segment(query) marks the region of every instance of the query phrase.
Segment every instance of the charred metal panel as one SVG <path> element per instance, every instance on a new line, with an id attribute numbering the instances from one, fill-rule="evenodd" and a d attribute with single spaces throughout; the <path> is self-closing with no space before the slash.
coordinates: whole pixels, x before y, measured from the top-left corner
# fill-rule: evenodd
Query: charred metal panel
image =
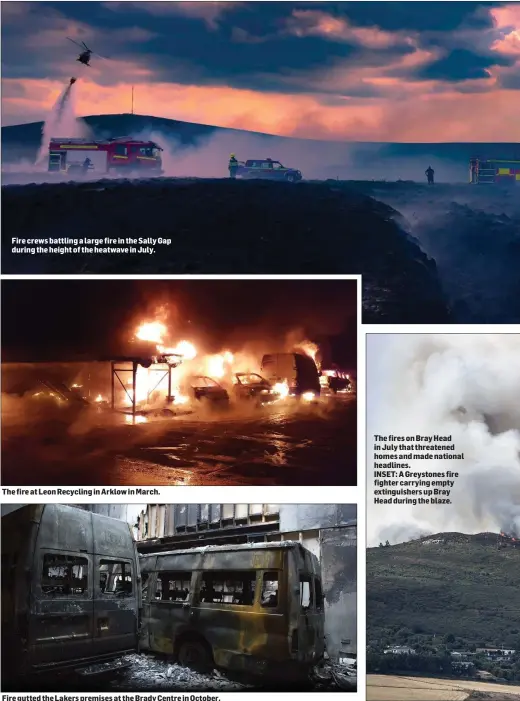
<path id="1" fill-rule="evenodd" d="M 130 532 L 129 525 L 124 521 L 101 516 L 98 517 L 93 519 L 94 553 L 103 554 L 109 554 L 113 557 L 121 557 L 131 559 L 135 557 L 134 545 L 132 540 L 129 536 Z"/>
<path id="2" fill-rule="evenodd" d="M 327 529 L 321 530 L 321 567 L 323 591 L 325 596 L 325 634 L 328 653 L 334 659 L 338 659 L 340 652 L 352 654 L 357 654 L 357 536 L 355 527 Z"/>
<path id="3" fill-rule="evenodd" d="M 222 507 L 222 519 L 224 520 L 233 519 L 234 517 L 235 505 L 233 504 L 223 504 Z"/>
<path id="4" fill-rule="evenodd" d="M 175 531 L 175 521 L 174 517 L 175 505 L 169 504 L 165 506 L 166 511 L 165 518 L 165 535 L 170 536 L 174 535 Z"/>
<path id="5" fill-rule="evenodd" d="M 127 520 L 127 514 L 128 508 L 126 504 L 73 504 L 74 507 L 83 509 L 83 510 L 113 518 L 123 520 Z"/>
<path id="6" fill-rule="evenodd" d="M 338 526 L 354 525 L 357 521 L 357 506 L 353 504 L 334 505 L 330 504 L 284 504 L 279 507 L 280 511 L 280 530 L 282 533 L 287 532 L 327 528 Z"/>
<path id="7" fill-rule="evenodd" d="M 235 507 L 235 518 L 238 519 L 247 519 L 248 515 L 248 505 L 246 504 L 236 504 Z"/>
<path id="8" fill-rule="evenodd" d="M 177 529 L 182 527 L 186 527 L 187 523 L 187 505 L 176 505 L 175 514 L 175 524 Z"/>
<path id="9" fill-rule="evenodd" d="M 191 552 L 181 551 L 177 554 L 167 554 L 158 556 L 157 569 L 161 571 L 189 571 L 214 568 L 234 570 L 239 569 L 277 569 L 282 567 L 283 554 L 280 549 L 247 549 L 218 551 L 219 550 L 201 549 L 197 552 Z"/>
<path id="10" fill-rule="evenodd" d="M 187 527 L 196 527 L 198 522 L 199 508 L 199 504 L 188 504 L 187 507 Z"/>
<path id="11" fill-rule="evenodd" d="M 93 552 L 92 513 L 61 504 L 47 504 L 43 512 L 38 538 L 38 548 L 49 548 L 59 550 Z M 122 524 L 124 528 L 128 529 L 127 524 Z"/>

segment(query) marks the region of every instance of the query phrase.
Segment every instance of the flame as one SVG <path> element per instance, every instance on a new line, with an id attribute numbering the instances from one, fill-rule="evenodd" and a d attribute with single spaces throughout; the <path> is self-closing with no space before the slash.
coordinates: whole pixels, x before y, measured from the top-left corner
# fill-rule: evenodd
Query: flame
<path id="1" fill-rule="evenodd" d="M 190 342 L 185 340 L 181 340 L 176 346 L 171 348 L 163 345 L 158 345 L 157 348 L 158 351 L 163 354 L 171 354 L 178 355 L 182 356 L 183 360 L 190 360 L 194 359 L 197 355 L 197 350 L 194 345 Z"/>
<path id="2" fill-rule="evenodd" d="M 301 395 L 302 400 L 309 402 L 313 401 L 315 398 L 315 394 L 312 392 L 306 392 Z"/>
<path id="3" fill-rule="evenodd" d="M 285 381 L 277 383 L 273 385 L 273 391 L 278 394 L 280 398 L 284 398 L 288 396 L 289 394 L 289 387 L 286 379 Z"/>
<path id="4" fill-rule="evenodd" d="M 185 404 L 189 402 L 189 397 L 186 396 L 181 394 L 176 394 L 174 398 L 173 403 L 176 405 L 181 405 Z"/>
<path id="5" fill-rule="evenodd" d="M 148 419 L 144 416 L 140 415 L 136 415 L 135 418 L 135 422 L 136 424 L 141 423 L 146 423 Z M 131 414 L 125 414 L 125 419 L 127 423 L 133 423 L 133 418 Z"/>
<path id="6" fill-rule="evenodd" d="M 136 332 L 136 338 L 140 340 L 153 342 L 157 344 L 162 343 L 167 331 L 166 326 L 160 322 L 157 321 L 153 322 L 145 322 L 140 325 Z"/>
<path id="7" fill-rule="evenodd" d="M 105 401 L 102 395 L 100 394 L 98 394 L 95 400 L 96 403 L 99 403 Z"/>
<path id="8" fill-rule="evenodd" d="M 319 351 L 318 345 L 312 342 L 308 341 L 304 341 L 298 344 L 297 348 L 303 351 L 307 355 L 312 358 L 316 364 L 316 358 Z"/>
<path id="9" fill-rule="evenodd" d="M 206 372 L 211 377 L 220 379 L 230 370 L 234 360 L 234 355 L 229 351 L 222 352 L 224 353 L 208 356 L 206 360 Z"/>

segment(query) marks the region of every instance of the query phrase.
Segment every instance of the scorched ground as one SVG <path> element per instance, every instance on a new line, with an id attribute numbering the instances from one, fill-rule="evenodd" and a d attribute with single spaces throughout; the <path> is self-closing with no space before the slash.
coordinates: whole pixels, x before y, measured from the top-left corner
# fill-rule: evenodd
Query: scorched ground
<path id="1" fill-rule="evenodd" d="M 302 405 L 289 402 L 249 411 L 229 412 L 220 416 L 187 415 L 135 425 L 70 423 L 51 414 L 44 418 L 25 417 L 30 424 L 4 421 L 2 440 L 2 476 L 4 485 L 85 485 L 250 485 L 263 484 L 286 485 L 356 485 L 356 404 L 354 395 L 326 397 L 317 404 Z"/>

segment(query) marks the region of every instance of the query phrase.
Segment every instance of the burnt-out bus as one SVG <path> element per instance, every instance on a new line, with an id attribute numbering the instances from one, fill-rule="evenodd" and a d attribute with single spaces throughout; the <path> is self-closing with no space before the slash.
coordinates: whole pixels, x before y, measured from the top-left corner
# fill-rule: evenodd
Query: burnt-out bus
<path id="1" fill-rule="evenodd" d="M 214 666 L 264 679 L 302 680 L 324 654 L 324 604 L 318 558 L 298 543 L 286 541 L 244 545 L 212 546 L 145 555 L 140 558 L 143 592 L 140 649 L 172 655 L 180 664 L 201 670 L 210 669 Z"/>
<path id="2" fill-rule="evenodd" d="M 98 662 L 106 662 L 102 671 L 109 671 L 111 659 L 116 667 L 122 654 L 136 651 L 138 646 L 138 622 L 140 587 L 137 551 L 129 525 L 122 521 L 61 504 L 25 505 L 2 517 L 1 545 L 2 589 L 2 677 L 10 684 L 47 672 L 72 672 L 81 674 L 88 666 Z"/>

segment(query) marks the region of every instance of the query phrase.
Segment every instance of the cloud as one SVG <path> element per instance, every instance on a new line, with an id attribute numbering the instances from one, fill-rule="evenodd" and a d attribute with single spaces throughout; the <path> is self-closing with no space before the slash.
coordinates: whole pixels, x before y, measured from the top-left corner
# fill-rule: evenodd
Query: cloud
<path id="1" fill-rule="evenodd" d="M 354 27 L 349 20 L 345 18 L 336 17 L 323 11 L 313 10 L 294 10 L 286 25 L 287 31 L 299 37 L 316 36 L 335 41 L 359 44 L 370 49 L 383 49 L 404 44 L 413 44 L 412 38 L 400 32 L 390 32 L 382 30 L 376 26 L 366 27 Z"/>
<path id="2" fill-rule="evenodd" d="M 11 123 L 45 118 L 45 111 L 70 76 L 78 77 L 79 107 L 83 114 L 127 111 L 131 85 L 135 85 L 140 113 L 284 134 L 321 138 L 433 140 L 518 138 L 512 119 L 517 112 L 520 68 L 519 22 L 520 3 L 429 3 L 436 10 L 424 13 L 424 3 L 232 2 L 43 2 L 2 4 L 3 76 L 7 91 L 3 96 L 4 119 Z M 82 41 L 111 61 L 93 57 L 92 67 L 84 70 L 76 61 L 76 49 L 65 37 Z M 491 109 L 500 103 L 500 113 Z"/>
<path id="3" fill-rule="evenodd" d="M 199 1 L 166 2 L 153 0 L 148 0 L 141 2 L 120 2 L 116 1 L 103 3 L 105 7 L 113 11 L 118 11 L 127 12 L 132 9 L 153 15 L 159 17 L 165 17 L 179 15 L 192 19 L 198 19 L 203 21 L 210 29 L 214 30 L 218 28 L 219 21 L 222 16 L 229 11 L 237 9 L 242 3 L 241 2 Z"/>

